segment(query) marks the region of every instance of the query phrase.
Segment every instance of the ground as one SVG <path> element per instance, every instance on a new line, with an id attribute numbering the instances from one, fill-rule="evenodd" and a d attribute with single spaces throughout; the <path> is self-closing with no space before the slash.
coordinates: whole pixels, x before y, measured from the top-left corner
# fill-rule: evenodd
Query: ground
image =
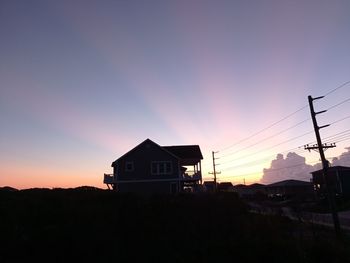
<path id="1" fill-rule="evenodd" d="M 349 238 L 345 237 L 344 242 L 337 242 L 330 228 L 301 224 L 280 216 L 249 213 L 245 203 L 233 193 L 209 194 L 183 194 L 174 196 L 166 195 L 140 196 L 128 194 L 124 195 L 105 190 L 85 187 L 76 189 L 36 189 L 17 191 L 6 189 L 0 190 L 0 243 L 0 262 L 21 262 L 31 260 L 57 262 L 91 260 L 101 262 L 132 262 L 136 261 L 149 262 L 297 262 L 350 262 Z"/>

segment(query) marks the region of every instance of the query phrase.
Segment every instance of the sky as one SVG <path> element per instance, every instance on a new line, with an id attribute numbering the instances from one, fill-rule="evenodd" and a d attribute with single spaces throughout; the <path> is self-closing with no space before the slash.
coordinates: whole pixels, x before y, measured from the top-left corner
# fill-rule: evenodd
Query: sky
<path id="1" fill-rule="evenodd" d="M 278 180 L 278 176 L 269 178 L 264 172 L 274 170 L 277 159 L 279 172 L 283 163 L 316 165 L 319 159 L 318 153 L 305 151 L 302 146 L 315 141 L 307 96 L 327 96 L 314 102 L 316 111 L 330 109 L 325 113 L 317 115 L 318 125 L 333 124 L 321 130 L 321 136 L 338 142 L 336 147 L 326 151 L 326 158 L 343 156 L 348 152 L 350 121 L 349 115 L 350 95 L 350 2 L 346 0 L 321 0 L 291 1 L 279 0 L 217 1 L 193 0 L 165 1 L 147 0 L 91 1 L 1 0 L 0 8 L 0 186 L 7 185 L 18 188 L 43 187 L 70 187 L 89 185 L 105 188 L 102 182 L 104 173 L 112 173 L 111 163 L 129 150 L 148 138 L 161 145 L 199 144 L 204 156 L 202 168 L 203 177 L 209 181 L 212 168 L 211 152 L 216 151 L 220 181 L 239 183 L 270 182 Z"/>

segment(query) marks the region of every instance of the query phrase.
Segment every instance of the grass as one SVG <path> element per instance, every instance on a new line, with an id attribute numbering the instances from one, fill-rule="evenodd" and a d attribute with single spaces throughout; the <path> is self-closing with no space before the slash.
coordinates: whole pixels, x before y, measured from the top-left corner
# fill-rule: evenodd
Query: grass
<path id="1" fill-rule="evenodd" d="M 350 262 L 350 250 L 346 245 L 335 242 L 331 231 L 324 228 L 300 225 L 285 218 L 276 216 L 265 216 L 249 213 L 244 203 L 233 193 L 213 195 L 204 194 L 200 195 L 187 194 L 172 196 L 166 195 L 141 196 L 129 194 L 122 195 L 109 191 L 85 187 L 74 189 L 33 189 L 18 191 L 0 190 L 0 262 L 26 262 L 31 260 L 57 262 L 92 260 L 102 262 L 248 262 Z"/>

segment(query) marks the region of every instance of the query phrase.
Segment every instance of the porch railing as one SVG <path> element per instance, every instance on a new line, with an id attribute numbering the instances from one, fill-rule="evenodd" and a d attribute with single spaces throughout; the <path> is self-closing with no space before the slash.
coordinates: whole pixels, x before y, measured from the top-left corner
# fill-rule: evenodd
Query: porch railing
<path id="1" fill-rule="evenodd" d="M 189 180 L 200 180 L 201 178 L 201 171 L 196 171 L 198 172 L 192 171 L 187 171 L 183 174 L 183 178 L 182 178 L 184 181 Z"/>
<path id="2" fill-rule="evenodd" d="M 104 181 L 103 179 L 104 184 L 111 184 L 115 183 L 114 175 L 112 174 L 104 174 Z"/>

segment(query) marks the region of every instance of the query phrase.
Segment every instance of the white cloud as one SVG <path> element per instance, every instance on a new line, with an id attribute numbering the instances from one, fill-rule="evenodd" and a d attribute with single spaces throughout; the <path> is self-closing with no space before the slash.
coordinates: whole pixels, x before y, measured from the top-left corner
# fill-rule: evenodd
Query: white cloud
<path id="1" fill-rule="evenodd" d="M 314 165 L 310 165 L 305 162 L 305 158 L 293 152 L 289 152 L 284 159 L 283 154 L 278 154 L 275 159 L 271 161 L 270 167 L 263 170 L 263 176 L 260 183 L 268 184 L 280 181 L 291 179 L 307 181 L 310 181 L 311 177 L 311 172 L 318 170 L 323 168 L 320 162 Z M 342 153 L 339 157 L 333 158 L 330 166 L 350 166 L 350 147 L 346 147 L 347 152 Z"/>
<path id="2" fill-rule="evenodd" d="M 305 158 L 293 152 L 291 152 L 286 155 L 286 159 L 281 153 L 277 155 L 275 160 L 272 160 L 269 168 L 263 170 L 264 173 L 261 182 L 267 184 L 279 181 L 290 179 L 309 181 L 311 177 L 310 172 L 316 169 L 311 165 L 306 164 Z"/>
<path id="3" fill-rule="evenodd" d="M 332 166 L 350 166 L 350 147 L 346 147 L 347 152 L 342 153 L 339 157 L 333 158 L 332 162 Z"/>

